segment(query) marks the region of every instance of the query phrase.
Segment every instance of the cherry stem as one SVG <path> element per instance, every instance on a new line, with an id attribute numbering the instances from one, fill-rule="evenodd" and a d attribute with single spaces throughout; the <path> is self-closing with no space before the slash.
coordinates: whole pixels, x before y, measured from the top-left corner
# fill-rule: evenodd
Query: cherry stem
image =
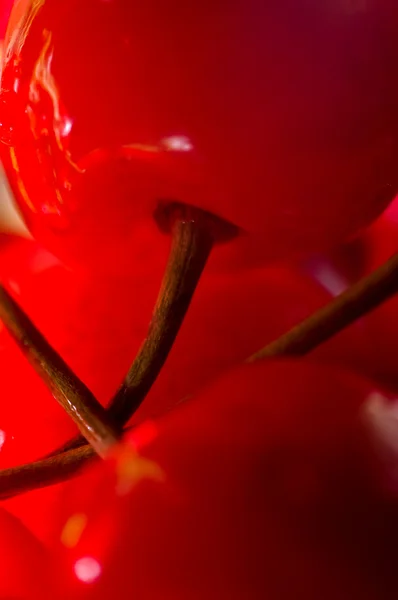
<path id="1" fill-rule="evenodd" d="M 117 441 L 119 432 L 110 422 L 109 416 L 90 391 L 79 379 L 46 340 L 27 315 L 5 289 L 0 284 L 0 319 L 8 330 L 27 359 L 61 405 L 72 418 L 86 439 L 101 457 L 105 457 L 110 449 Z"/>
<path id="2" fill-rule="evenodd" d="M 398 253 L 369 275 L 365 277 L 334 299 L 324 307 L 320 309 L 304 320 L 288 332 L 269 344 L 249 358 L 246 362 L 252 363 L 258 360 L 280 356 L 300 356 L 308 353 L 344 329 L 369 312 L 376 308 L 394 294 L 398 292 Z"/>
<path id="3" fill-rule="evenodd" d="M 123 427 L 138 409 L 149 392 L 165 362 L 177 336 L 213 246 L 214 238 L 212 228 L 208 226 L 208 215 L 190 208 L 186 217 L 176 219 L 172 228 L 172 245 L 169 258 L 146 338 L 141 347 L 122 385 L 111 401 L 107 410 L 114 422 Z M 80 447 L 85 442 L 80 438 L 75 438 L 60 448 L 58 452 Z"/>
<path id="4" fill-rule="evenodd" d="M 360 281 L 307 319 L 251 357 L 247 362 L 253 362 L 260 359 L 279 356 L 302 355 L 309 352 L 353 322 L 382 303 L 398 291 L 398 253 L 371 274 Z M 0 498 L 7 498 L 27 491 L 61 482 L 76 474 L 87 461 L 95 457 L 93 449 L 88 445 L 69 450 L 36 462 L 0 471 Z"/>
<path id="5" fill-rule="evenodd" d="M 94 449 L 90 445 L 86 445 L 82 447 L 62 453 L 31 463 L 2 470 L 0 470 L 0 499 L 6 499 L 30 491 L 63 482 L 73 476 L 77 475 L 82 466 L 96 457 Z"/>
<path id="6" fill-rule="evenodd" d="M 184 319 L 213 246 L 214 240 L 205 223 L 201 223 L 200 214 L 198 218 L 188 218 L 184 220 L 177 220 L 173 225 L 172 246 L 169 259 L 147 335 L 122 385 L 110 403 L 108 410 L 114 420 L 121 426 L 127 422 L 140 406 L 151 388 L 167 359 Z"/>

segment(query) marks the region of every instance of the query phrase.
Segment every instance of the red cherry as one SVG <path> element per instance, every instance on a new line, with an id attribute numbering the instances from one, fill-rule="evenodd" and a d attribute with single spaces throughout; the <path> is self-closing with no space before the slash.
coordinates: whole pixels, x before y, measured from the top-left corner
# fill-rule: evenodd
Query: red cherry
<path id="1" fill-rule="evenodd" d="M 164 369 L 160 374 L 144 403 L 137 414 L 137 421 L 161 414 L 178 401 L 182 400 L 208 383 L 227 369 L 242 363 L 255 352 L 276 339 L 329 301 L 331 296 L 292 267 L 272 267 L 213 277 L 209 276 L 203 277 Z M 372 354 L 370 344 L 360 328 L 356 326 L 343 332 L 311 355 L 319 361 L 344 365 L 350 361 L 352 356 L 360 357 L 363 362 Z"/>
<path id="2" fill-rule="evenodd" d="M 51 592 L 52 588 L 52 575 L 53 571 L 50 566 L 50 557 L 36 538 L 23 526 L 19 520 L 1 508 L 0 513 L 0 593 L 1 597 L 17 599 L 41 600 L 54 598 Z"/>
<path id="3" fill-rule="evenodd" d="M 360 237 L 348 244 L 337 248 L 332 254 L 320 257 L 316 264 L 312 263 L 308 269 L 317 280 L 334 295 L 341 292 L 351 284 L 380 266 L 398 251 L 398 223 L 394 220 L 398 206 L 398 200 L 391 205 L 391 210 L 376 222 Z M 398 302 L 398 296 L 393 297 L 360 320 L 357 326 L 367 341 L 367 351 L 359 354 L 355 351 L 346 355 L 347 362 L 349 366 L 391 386 L 398 391 L 398 363 L 396 351 L 396 340 L 398 336 L 398 324 L 397 320 Z M 317 351 L 321 354 L 328 349 L 326 347 Z M 350 329 L 345 333 L 350 337 Z"/>
<path id="4" fill-rule="evenodd" d="M 70 418 L 58 404 L 46 387 L 35 373 L 17 348 L 13 340 L 2 330 L 0 334 L 0 389 L 2 401 L 0 409 L 0 468 L 2 469 L 36 460 L 51 452 L 57 447 L 77 434 L 77 430 Z M 42 490 L 7 500 L 5 504 L 8 510 L 18 517 L 37 537 L 46 542 L 54 536 L 54 523 L 52 516 L 59 494 L 61 485 L 47 490 Z"/>
<path id="5" fill-rule="evenodd" d="M 1 441 L 0 460 L 0 467 L 11 466 L 37 458 L 53 449 L 54 445 L 76 432 L 76 427 L 55 400 L 50 392 L 28 363 L 0 321 L 0 387 L 3 400 L 0 409 L 0 437 Z M 59 261 L 31 241 L 23 240 L 10 236 L 4 236 L 4 242 L 0 254 L 0 279 L 17 297 L 22 296 L 28 308 L 31 301 L 24 294 L 31 291 L 32 281 L 40 282 L 40 272 L 48 270 Z M 43 304 L 43 312 L 52 308 Z M 49 296 L 45 300 L 51 298 L 50 289 L 46 289 Z"/>
<path id="6" fill-rule="evenodd" d="M 49 391 L 30 367 L 11 339 L 2 331 L 0 335 L 0 345 L 1 375 L 0 385 L 2 401 L 0 412 L 0 467 L 6 467 L 24 463 L 42 456 L 67 439 L 77 431 L 75 426 L 54 399 Z"/>
<path id="7" fill-rule="evenodd" d="M 135 277 L 92 277 L 71 273 L 46 251 L 33 242 L 6 237 L 0 257 L 0 273 L 3 281 L 44 334 L 104 405 L 110 400 L 127 371 L 146 334 L 162 268 L 161 257 L 153 256 L 153 267 L 145 274 L 137 260 Z M 329 300 L 329 294 L 292 269 L 279 268 L 250 270 L 230 275 L 204 275 L 166 365 L 141 408 L 133 419 L 134 423 L 168 411 L 225 370 L 244 361 L 251 354 L 280 335 Z M 4 432 L 4 442 L 0 455 L 0 467 L 5 467 L 39 458 L 74 434 L 75 428 L 21 355 L 8 335 L 4 331 L 0 335 L 0 373 L 5 368 L 0 383 L 1 394 L 8 400 L 0 411 L 0 430 Z M 54 538 L 54 513 L 61 488 L 57 487 L 13 498 L 6 505 L 46 543 Z M 366 342 L 356 331 L 347 336 L 345 332 L 324 347 L 320 360 L 346 363 L 349 357 L 369 353 Z"/>
<path id="8" fill-rule="evenodd" d="M 28 364 L 13 341 L 0 323 L 0 389 L 2 400 L 0 411 L 0 468 L 10 467 L 40 458 L 76 434 L 77 430 L 70 419 L 54 399 L 46 387 Z M 10 236 L 3 236 L 0 257 L 0 274 L 2 282 L 7 283 L 15 295 L 21 293 L 33 278 L 40 279 L 38 275 L 42 269 L 49 269 L 57 263 L 56 259 L 29 241 L 19 240 Z M 10 512 L 18 516 L 41 540 L 46 541 L 53 535 L 53 522 L 51 515 L 60 490 L 60 485 L 48 490 L 43 490 L 9 500 L 5 503 Z"/>
<path id="9" fill-rule="evenodd" d="M 16 199 L 32 232 L 56 253 L 78 264 L 85 260 L 104 269 L 126 268 L 142 242 L 152 246 L 157 232 L 152 216 L 159 204 L 174 201 L 191 204 L 220 215 L 242 229 L 239 238 L 215 252 L 232 263 L 231 252 L 254 261 L 330 245 L 370 222 L 385 208 L 397 189 L 398 128 L 396 71 L 398 63 L 398 7 L 394 0 L 353 1 L 279 0 L 221 3 L 206 1 L 193 4 L 175 0 L 172 6 L 159 0 L 145 2 L 84 0 L 63 2 L 61 10 L 56 0 L 24 1 L 17 8 L 9 30 L 6 60 L 2 80 L 2 134 L 5 165 Z M 142 226 L 153 233 L 143 238 L 140 233 Z"/>
<path id="10" fill-rule="evenodd" d="M 369 599 L 393 598 L 397 583 L 394 553 L 398 523 L 398 504 L 386 495 L 371 439 L 362 419 L 367 404 L 373 402 L 373 385 L 341 371 L 298 362 L 281 364 L 263 363 L 238 369 L 202 392 L 194 401 L 160 421 L 144 424 L 129 439 L 130 445 L 119 451 L 107 464 L 101 464 L 72 484 L 65 499 L 66 516 L 61 529 L 61 571 L 58 577 L 66 598 L 105 599 L 114 595 L 120 598 L 185 600 L 234 598 L 301 599 Z"/>
<path id="11" fill-rule="evenodd" d="M 102 403 L 107 403 L 120 385 L 146 334 L 159 284 L 164 258 L 156 255 L 143 261 L 152 268 L 142 272 L 141 261 L 137 258 L 135 275 L 130 277 L 94 277 L 70 272 L 36 244 L 28 241 L 16 241 L 0 254 L 0 269 L 3 281 L 50 342 Z M 282 334 L 329 300 L 330 295 L 294 269 L 285 267 L 246 270 L 234 274 L 212 275 L 205 273 L 200 282 L 187 315 L 166 364 L 134 420 L 139 420 L 163 413 L 232 366 L 240 364 L 252 354 Z M 326 345 L 320 354 L 320 360 L 344 363 L 352 356 L 370 354 L 367 342 L 355 327 L 348 336 L 345 332 Z M 9 380 L 10 391 L 14 375 Z"/>
<path id="12" fill-rule="evenodd" d="M 0 40 L 4 38 L 5 33 L 9 17 L 13 4 L 13 0 L 2 0 L 1 4 L 0 13 Z"/>
<path id="13" fill-rule="evenodd" d="M 3 400 L 0 409 L 0 467 L 12 466 L 37 458 L 53 449 L 54 445 L 58 444 L 76 432 L 76 427 L 55 400 L 50 392 L 28 363 L 0 321 L 0 387 Z M 0 253 L 0 276 L 2 283 L 10 289 L 16 297 L 24 297 L 24 302 L 28 307 L 30 302 L 24 294 L 31 290 L 32 280 L 40 282 L 40 273 L 49 269 L 59 261 L 31 241 L 23 240 L 9 236 L 4 236 L 0 239 L 4 241 Z M 42 311 L 48 311 L 49 307 L 43 305 Z M 50 295 L 50 288 L 46 290 Z"/>

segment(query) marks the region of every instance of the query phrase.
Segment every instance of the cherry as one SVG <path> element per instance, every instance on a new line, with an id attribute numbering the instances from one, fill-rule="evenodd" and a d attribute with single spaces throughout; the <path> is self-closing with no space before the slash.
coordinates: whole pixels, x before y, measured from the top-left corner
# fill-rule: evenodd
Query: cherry
<path id="1" fill-rule="evenodd" d="M 393 598 L 397 582 L 394 553 L 398 519 L 398 504 L 383 488 L 385 473 L 365 424 L 366 407 L 374 403 L 374 386 L 369 382 L 342 371 L 301 362 L 262 363 L 237 369 L 202 392 L 195 401 L 157 422 L 146 422 L 128 438 L 125 446 L 108 461 L 89 471 L 70 486 L 65 497 L 60 538 L 61 569 L 58 577 L 66 597 L 101 600 L 108 597 L 147 599 L 252 598 L 282 599 L 287 598 L 368 599 Z M 391 401 L 379 393 L 377 398 L 387 404 Z"/>
<path id="2" fill-rule="evenodd" d="M 0 410 L 0 470 L 39 459 L 76 434 L 77 430 L 70 419 L 54 399 L 49 391 L 25 360 L 5 331 L 0 331 L 0 356 L 1 392 L 2 402 Z M 7 500 L 5 504 L 8 510 L 20 518 L 23 523 L 42 541 L 47 542 L 54 534 L 54 522 L 51 517 L 58 499 L 61 485 L 50 489 L 36 492 Z"/>
<path id="3" fill-rule="evenodd" d="M 159 0 L 142 3 L 125 0 L 65 2 L 23 0 L 17 6 L 8 32 L 7 53 L 2 79 L 2 120 L 3 158 L 15 197 L 33 234 L 57 254 L 76 264 L 87 262 L 104 270 L 127 269 L 138 248 L 168 243 L 158 237 L 152 214 L 160 207 L 178 201 L 215 213 L 240 228 L 239 237 L 215 251 L 215 261 L 235 265 L 238 256 L 244 264 L 334 244 L 370 222 L 384 209 L 398 188 L 396 86 L 398 10 L 395 0 L 346 1 L 288 0 L 236 0 L 231 4 L 206 1 L 192 4 L 176 0 L 170 5 Z"/>
<path id="4" fill-rule="evenodd" d="M 151 270 L 142 272 L 142 262 L 137 260 L 135 277 L 97 277 L 70 272 L 45 250 L 32 241 L 5 236 L 0 258 L 0 273 L 2 281 L 61 355 L 103 404 L 107 404 L 123 379 L 145 336 L 162 268 L 162 257 L 153 256 Z M 189 311 L 166 364 L 142 406 L 131 421 L 136 422 L 167 412 L 230 367 L 241 363 L 254 352 L 286 331 L 328 301 L 330 295 L 292 268 L 274 267 L 215 276 L 204 274 Z M 22 357 L 11 338 L 3 330 L 0 334 L 1 391 L 7 400 L 0 412 L 0 429 L 5 435 L 0 455 L 0 467 L 7 467 L 36 459 L 53 450 L 76 432 L 75 428 Z M 34 492 L 7 501 L 7 507 L 22 520 L 43 542 L 50 543 L 54 537 L 54 514 L 62 486 Z M 323 348 L 318 360 L 343 364 L 352 356 L 371 355 L 365 338 L 356 330 L 338 336 Z"/>
<path id="5" fill-rule="evenodd" d="M 277 266 L 218 276 L 204 276 L 167 361 L 165 369 L 161 372 L 149 394 L 136 416 L 137 420 L 159 415 L 178 401 L 183 400 L 232 366 L 241 364 L 256 351 L 273 341 L 328 302 L 331 297 L 297 270 L 284 266 Z M 317 361 L 343 365 L 349 363 L 353 355 L 365 363 L 372 354 L 372 349 L 367 338 L 360 327 L 354 325 L 350 330 L 342 332 L 312 354 Z"/>
<path id="6" fill-rule="evenodd" d="M 53 598 L 51 593 L 52 587 L 52 573 L 50 557 L 44 548 L 28 529 L 23 526 L 21 522 L 2 508 L 0 508 L 0 597 L 29 600 L 41 600 Z"/>
<path id="7" fill-rule="evenodd" d="M 4 37 L 10 13 L 12 8 L 13 2 L 15 0 L 2 0 L 1 4 L 0 15 L 0 39 L 3 39 Z"/>
<path id="8" fill-rule="evenodd" d="M 70 272 L 51 255 L 34 242 L 14 239 L 0 254 L 0 271 L 3 282 L 54 347 L 103 404 L 108 403 L 122 381 L 145 336 L 165 258 L 155 255 L 151 258 L 151 268 L 142 270 L 142 262 L 137 258 L 135 275 L 130 277 L 103 277 Z M 330 300 L 330 295 L 297 271 L 287 266 L 246 270 L 232 274 L 213 275 L 205 273 L 202 277 L 191 305 L 165 366 L 136 416 L 135 421 L 165 412 L 216 377 L 224 370 L 242 362 L 256 351 L 282 334 Z M 352 328 L 349 336 L 344 332 L 326 345 L 319 354 L 320 360 L 344 363 L 353 355 L 364 356 L 370 354 L 370 349 L 359 328 Z M 14 371 L 9 380 L 9 393 L 12 394 Z M 7 335 L 5 347 L 12 343 Z"/>
<path id="9" fill-rule="evenodd" d="M 0 361 L 2 404 L 0 411 L 1 448 L 0 457 L 1 467 L 9 466 L 31 459 L 51 450 L 55 442 L 75 431 L 75 427 L 57 404 L 48 390 L 25 360 L 15 343 L 0 322 Z M 20 296 L 31 283 L 32 278 L 38 280 L 40 273 L 49 269 L 59 261 L 31 241 L 8 235 L 2 235 L 0 239 L 0 279 L 15 295 Z"/>
<path id="10" fill-rule="evenodd" d="M 4 235 L 0 255 L 0 275 L 2 281 L 61 355 L 104 405 L 108 403 L 123 379 L 146 334 L 164 258 L 153 255 L 150 271 L 142 271 L 142 262 L 137 260 L 135 277 L 96 277 L 70 272 L 49 253 L 34 242 Z M 293 269 L 277 267 L 216 276 L 205 274 L 200 283 L 190 309 L 167 362 L 145 402 L 133 418 L 133 422 L 139 422 L 150 416 L 162 414 L 189 397 L 198 389 L 228 368 L 241 362 L 258 349 L 281 334 L 328 300 L 328 294 Z M 0 365 L 2 397 L 6 399 L 0 411 L 0 429 L 3 443 L 0 452 L 0 467 L 4 468 L 38 459 L 60 445 L 75 434 L 75 428 L 22 356 L 13 341 L 5 331 L 0 331 Z M 62 485 L 7 500 L 6 507 L 16 515 L 47 545 L 54 539 L 54 516 Z M 345 361 L 343 357 L 366 350 L 366 344 L 360 337 L 343 335 L 328 345 L 329 350 L 323 360 Z"/>
<path id="11" fill-rule="evenodd" d="M 372 225 L 372 227 L 350 243 L 337 247 L 333 253 L 321 256 L 309 265 L 308 270 L 320 283 L 334 295 L 342 291 L 355 281 L 368 274 L 381 265 L 398 251 L 398 226 L 396 219 L 398 204 L 396 200 L 387 213 Z M 395 347 L 398 334 L 396 317 L 398 308 L 398 298 L 394 295 L 391 299 L 361 319 L 357 326 L 367 341 L 367 352 L 359 354 L 355 351 L 346 357 L 350 366 L 392 386 L 394 389 L 398 389 L 398 382 L 397 371 L 398 366 Z M 322 354 L 328 348 L 320 348 L 318 352 Z M 345 335 L 351 335 L 349 329 Z"/>
<path id="12" fill-rule="evenodd" d="M 74 435 L 77 430 L 69 418 L 58 405 L 48 390 L 24 359 L 15 345 L 2 330 L 0 334 L 1 386 L 1 393 L 3 400 L 0 412 L 0 468 L 12 466 L 40 458 L 44 454 L 52 451 L 55 446 L 67 440 L 69 436 Z"/>
<path id="13" fill-rule="evenodd" d="M 0 323 L 0 374 L 2 403 L 0 410 L 0 468 L 7 468 L 35 460 L 50 452 L 57 446 L 76 434 L 76 429 L 69 418 L 54 399 L 52 395 L 27 363 L 13 341 Z M 16 293 L 21 293 L 33 278 L 40 279 L 39 274 L 43 269 L 51 269 L 51 265 L 57 264 L 57 260 L 30 241 L 3 235 L 1 239 L 0 260 L 0 277 Z M 9 511 L 16 515 L 43 541 L 47 541 L 53 533 L 53 523 L 51 516 L 60 491 L 60 485 L 48 490 L 43 490 L 9 500 L 5 503 Z"/>

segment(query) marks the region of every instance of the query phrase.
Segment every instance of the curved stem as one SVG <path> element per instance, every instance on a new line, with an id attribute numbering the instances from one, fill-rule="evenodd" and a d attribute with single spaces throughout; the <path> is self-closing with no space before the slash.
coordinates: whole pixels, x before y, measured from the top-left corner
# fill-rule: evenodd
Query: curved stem
<path id="1" fill-rule="evenodd" d="M 82 447 L 31 463 L 6 469 L 0 471 L 0 499 L 6 499 L 22 493 L 56 484 L 66 480 L 73 476 L 78 474 L 79 470 L 90 460 L 94 459 L 96 455 L 93 448 L 89 444 Z"/>
<path id="2" fill-rule="evenodd" d="M 104 409 L 85 385 L 78 378 L 46 340 L 23 310 L 19 306 L 6 290 L 0 284 L 0 319 L 8 330 L 25 356 L 41 378 L 46 384 L 54 396 L 75 422 L 86 439 L 100 456 L 105 456 L 110 448 L 117 440 L 119 431 L 111 424 L 109 417 Z"/>
<path id="3" fill-rule="evenodd" d="M 375 308 L 398 291 L 398 253 L 370 275 L 353 286 L 326 306 L 282 336 L 251 357 L 248 362 L 275 356 L 294 355 L 302 355 L 310 351 L 371 310 Z M 53 456 L 34 463 L 0 471 L 0 498 L 6 498 L 33 489 L 50 485 L 64 480 L 77 473 L 83 464 L 95 456 L 91 447 L 86 446 Z"/>
<path id="4" fill-rule="evenodd" d="M 139 407 L 150 389 L 166 360 L 180 328 L 208 258 L 213 245 L 213 236 L 206 224 L 194 219 L 177 219 L 173 226 L 172 246 L 166 270 L 146 338 L 123 383 L 108 407 L 108 413 L 122 426 Z M 47 458 L 28 464 L 0 471 L 0 498 L 4 499 L 27 491 L 61 482 L 78 473 L 81 467 L 94 456 L 93 450 L 87 446 L 82 438 L 75 438 Z"/>
<path id="5" fill-rule="evenodd" d="M 213 236 L 196 220 L 179 220 L 174 224 L 171 252 L 146 339 L 142 345 L 122 385 L 110 403 L 108 410 L 111 415 L 120 426 L 125 424 L 137 410 L 147 395 L 165 362 L 177 336 L 210 253 L 213 245 Z"/>
<path id="6" fill-rule="evenodd" d="M 212 248 L 214 239 L 212 230 L 208 225 L 208 217 L 201 219 L 201 211 L 194 211 L 195 218 L 180 218 L 175 221 L 172 231 L 172 245 L 166 269 L 147 335 L 122 385 L 111 401 L 107 409 L 112 419 L 119 427 L 123 427 L 140 406 L 151 388 L 164 364 L 177 336 Z M 57 452 L 79 447 L 85 442 L 80 438 L 75 438 L 60 448 Z"/>
<path id="7" fill-rule="evenodd" d="M 282 356 L 300 356 L 308 353 L 381 304 L 390 297 L 398 292 L 398 254 L 396 254 L 376 270 L 352 286 L 325 306 L 303 321 L 288 332 L 266 346 L 261 350 L 250 357 L 246 362 L 252 363 L 260 359 Z"/>

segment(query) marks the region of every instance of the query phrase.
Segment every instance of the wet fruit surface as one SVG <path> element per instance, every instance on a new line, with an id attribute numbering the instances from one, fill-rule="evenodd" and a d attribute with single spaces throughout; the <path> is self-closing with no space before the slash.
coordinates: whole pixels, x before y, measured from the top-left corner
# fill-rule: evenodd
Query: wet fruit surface
<path id="1" fill-rule="evenodd" d="M 303 363 L 261 364 L 236 370 L 205 390 L 192 403 L 156 423 L 148 422 L 129 437 L 128 445 L 111 459 L 72 483 L 64 499 L 65 513 L 60 531 L 61 579 L 67 597 L 103 599 L 116 592 L 119 598 L 201 598 L 205 592 L 210 598 L 290 598 L 293 588 L 296 598 L 390 598 L 397 582 L 392 556 L 398 520 L 398 508 L 384 492 L 381 471 L 364 418 L 366 408 L 377 394 L 371 383 L 337 370 Z M 378 392 L 384 403 L 391 401 Z"/>
<path id="2" fill-rule="evenodd" d="M 103 270 L 128 269 L 128 261 L 140 247 L 151 243 L 142 230 L 156 231 L 152 216 L 159 202 L 178 201 L 203 208 L 241 227 L 241 236 L 218 254 L 222 265 L 251 262 L 334 243 L 371 221 L 391 200 L 397 188 L 398 120 L 396 111 L 398 50 L 395 43 L 398 26 L 398 9 L 393 0 L 318 2 L 314 0 L 217 3 L 207 1 L 190 5 L 177 0 L 170 5 L 160 0 L 141 3 L 122 0 L 81 2 L 48 0 L 41 2 L 21 2 L 8 33 L 7 56 L 2 79 L 2 132 L 4 161 L 16 199 L 33 234 L 74 265 L 87 261 Z"/>

